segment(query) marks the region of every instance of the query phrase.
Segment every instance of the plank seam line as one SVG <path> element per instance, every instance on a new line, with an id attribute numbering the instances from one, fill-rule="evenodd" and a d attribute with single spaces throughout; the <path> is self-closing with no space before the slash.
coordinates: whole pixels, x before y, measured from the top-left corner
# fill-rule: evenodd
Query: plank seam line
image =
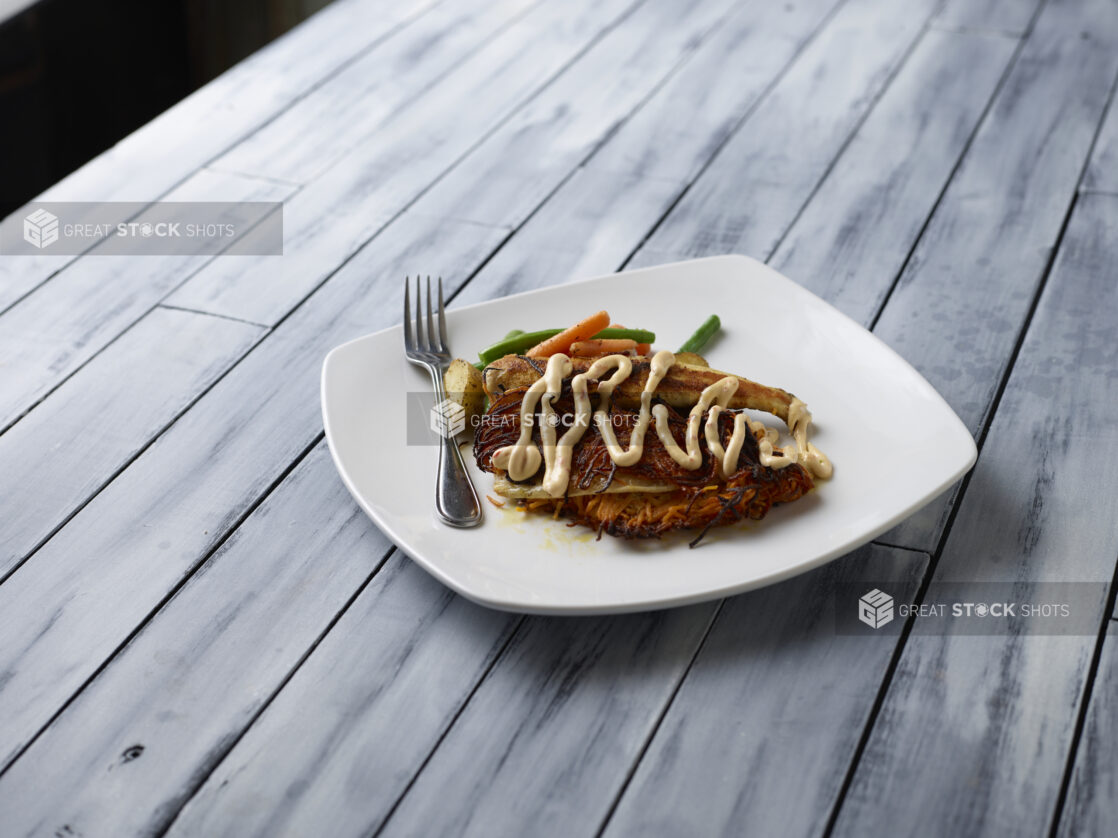
<path id="1" fill-rule="evenodd" d="M 289 465 L 285 467 L 258 498 L 247 506 L 226 532 L 216 538 L 213 546 L 203 554 L 199 560 L 185 570 L 183 575 L 126 637 L 95 669 L 74 692 L 27 741 L 14 753 L 9 762 L 0 769 L 0 779 L 27 752 L 42 735 L 131 643 L 158 614 L 182 589 L 200 568 L 204 566 L 222 547 L 244 522 L 311 452 L 325 434 L 320 432 L 311 444 L 305 447 Z"/>
<path id="2" fill-rule="evenodd" d="M 1010 381 L 1015 364 L 1026 339 L 1061 247 L 1079 196 L 1077 190 L 1072 196 L 1045 267 L 994 397 L 984 416 L 976 445 L 979 451 L 979 458 L 994 417 Z M 892 659 L 841 789 L 823 837 L 830 838 L 859 764 L 888 692 L 916 618 L 911 616 L 903 628 Z M 949 539 L 953 525 L 974 473 L 973 468 L 964 478 L 949 513 L 948 518 L 915 600 L 918 604 L 922 603 L 934 577 L 936 568 Z M 1118 81 L 1117 76 L 1109 90 L 1107 102 L 1101 110 L 1099 120 L 1079 173 L 1077 183 L 1081 182 L 1088 168 Z M 1028 33 L 1019 44 L 1011 63 L 1015 63 L 1046 3 L 1042 3 L 1037 8 L 1030 22 Z M 1066 797 L 1069 776 L 1064 776 L 1053 817 L 1058 818 L 1063 801 Z M 1071 746 L 1068 759 L 1073 761 L 1075 748 Z M 1113 611 L 1113 601 L 1110 611 L 1105 614 L 1103 624 Z M 1113 599 L 1114 592 L 1113 585 L 1109 598 Z"/>
<path id="3" fill-rule="evenodd" d="M 929 552 L 923 549 L 897 544 L 887 542 L 881 540 L 875 539 L 870 543 L 883 547 L 891 549 L 902 550 L 908 552 L 919 553 L 931 557 Z"/>
<path id="4" fill-rule="evenodd" d="M 937 211 L 976 138 L 999 97 L 1021 54 L 1046 3 L 1042 2 L 1036 8 L 1024 33 L 1015 48 L 984 109 L 946 180 L 930 211 L 871 322 L 870 331 L 876 326 L 898 283 Z M 823 830 L 821 838 L 832 838 L 840 814 L 898 668 L 916 619 L 914 615 L 910 615 L 903 626 L 846 772 Z M 973 468 L 962 479 L 956 502 L 951 505 L 947 520 L 917 591 L 915 602 L 922 603 L 960 507 L 958 500 L 963 496 L 974 472 Z M 1018 345 L 1022 342 L 1031 316 L 1031 310 L 1022 328 Z M 1044 283 L 1044 277 L 1033 302 L 1034 310 Z M 982 440 L 976 441 L 980 456 L 984 435 Z M 1009 367 L 1004 378 L 1008 379 Z"/>
<path id="5" fill-rule="evenodd" d="M 930 20 L 938 9 L 933 8 L 918 31 L 914 35 L 908 46 L 863 113 L 856 121 L 801 205 L 764 258 L 766 264 L 773 258 L 845 155 L 847 151 L 885 96 L 890 90 L 893 83 L 905 68 L 917 49 L 926 38 L 930 30 Z"/>
<path id="6" fill-rule="evenodd" d="M 151 835 L 155 838 L 160 838 L 170 830 L 188 804 L 271 705 L 336 625 L 377 576 L 394 553 L 398 552 L 396 547 L 390 543 L 367 577 L 359 584 L 325 626 L 243 726 L 240 732 L 229 741 L 227 746 L 207 769 L 204 765 L 204 774 L 199 771 L 190 774 L 194 782 L 174 812 L 167 816 L 164 823 L 157 825 Z M 350 520 L 363 514 L 359 507 L 355 506 Z M 403 560 L 410 561 L 405 555 Z"/>
<path id="7" fill-rule="evenodd" d="M 993 27 L 956 26 L 934 22 L 928 27 L 932 30 L 949 34 L 986 36 L 1018 40 L 1023 39 L 1024 33 Z"/>
<path id="8" fill-rule="evenodd" d="M 679 193 L 647 231 L 621 263 L 619 270 L 623 270 L 642 249 L 690 191 L 694 185 L 710 167 L 730 142 L 735 138 L 761 105 L 768 100 L 774 90 L 786 76 L 788 72 L 817 39 L 819 35 L 833 20 L 841 8 L 847 5 L 848 0 L 838 0 L 763 89 L 738 120 L 730 127 L 725 136 L 711 151 L 705 162 L 697 168 L 689 179 L 685 178 L 683 187 Z M 665 252 L 653 249 L 655 253 Z"/>
<path id="9" fill-rule="evenodd" d="M 496 224 L 472 219 L 451 214 L 443 214 L 418 211 L 409 209 L 404 212 L 410 217 L 436 221 L 450 221 L 467 225 L 474 226 L 489 230 L 497 230 L 511 233 L 514 228 L 506 224 Z"/>
<path id="10" fill-rule="evenodd" d="M 493 656 L 476 682 L 466 695 L 438 737 L 435 743 L 411 777 L 397 798 L 378 824 L 367 834 L 368 838 L 374 838 L 382 832 L 441 745 L 477 692 L 486 681 L 513 641 L 526 619 L 526 614 L 518 617 L 501 646 Z"/>
<path id="11" fill-rule="evenodd" d="M 1118 558 L 1116 558 L 1105 610 L 1100 625 L 1095 646 L 1080 697 L 1080 703 L 1066 761 L 1060 788 L 1053 811 L 1049 834 L 1050 838 L 1057 838 L 1078 756 L 1078 747 L 1081 741 L 1092 699 L 1098 672 L 1101 665 L 1102 651 L 1107 638 L 1109 624 L 1115 620 L 1114 612 L 1118 590 Z"/>
<path id="12" fill-rule="evenodd" d="M 183 306 L 160 302 L 155 305 L 152 310 L 159 308 L 189 313 L 207 317 L 211 317 L 246 325 L 254 326 L 266 330 L 271 329 L 267 325 L 253 321 L 225 314 L 200 310 Z"/>
<path id="13" fill-rule="evenodd" d="M 436 0 L 429 5 L 422 8 L 411 16 L 401 21 L 344 61 L 330 72 L 314 82 L 282 108 L 244 134 L 238 137 L 203 164 L 175 182 L 150 202 L 137 202 L 146 204 L 129 220 L 133 219 L 182 185 L 202 169 L 206 168 L 229 151 L 278 119 L 281 115 L 376 48 L 439 6 L 444 4 L 448 0 Z M 60 273 L 68 268 L 100 243 L 99 241 L 92 244 L 75 258 L 50 273 L 40 282 L 12 301 L 0 310 L 0 316 L 17 305 Z M 229 70 L 233 70 L 252 56 L 248 56 L 236 64 Z M 38 201 L 38 196 L 30 202 Z M 121 142 L 129 137 L 129 133 Z M 98 159 L 99 155 L 89 163 Z M 116 147 L 115 143 L 109 150 Z"/>
<path id="14" fill-rule="evenodd" d="M 196 171 L 200 172 L 204 171 L 256 181 L 292 188 L 296 190 L 306 185 L 306 183 L 258 173 L 247 172 L 227 167 L 205 163 Z"/>
<path id="15" fill-rule="evenodd" d="M 681 673 L 644 738 L 640 748 L 627 771 L 602 820 L 594 838 L 601 838 L 607 828 L 631 783 L 637 771 L 685 681 L 699 657 L 726 602 L 724 598 L 719 600 L 700 639 L 691 655 L 690 659 Z"/>
<path id="16" fill-rule="evenodd" d="M 67 374 L 37 396 L 27 405 L 5 426 L 0 429 L 0 436 L 6 433 L 93 361 L 159 307 L 170 296 L 217 258 L 229 255 L 226 251 L 250 234 L 273 215 L 275 211 L 270 211 L 251 223 L 242 234 L 229 243 L 222 252 L 207 255 L 211 257 L 203 261 L 194 269 L 189 271 L 174 287 L 147 308 L 137 314 L 133 321 L 123 326 L 122 330 Z M 251 325 L 268 327 L 264 324 L 255 323 L 246 319 L 239 322 Z M 224 316 L 211 312 L 196 311 L 200 314 L 209 314 L 213 316 Z M 236 318 L 226 316 L 226 319 L 237 320 Z M 193 311 L 184 307 L 183 311 Z M 4 314 L 0 313 L 0 322 Z M 152 440 L 144 446 L 150 445 Z M 297 194 L 298 190 L 291 195 Z"/>

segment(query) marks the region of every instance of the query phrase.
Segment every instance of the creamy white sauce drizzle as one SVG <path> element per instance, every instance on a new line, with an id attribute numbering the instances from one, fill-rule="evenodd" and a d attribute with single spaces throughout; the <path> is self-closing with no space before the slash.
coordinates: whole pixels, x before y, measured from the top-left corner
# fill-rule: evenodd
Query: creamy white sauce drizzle
<path id="1" fill-rule="evenodd" d="M 648 378 L 642 392 L 639 414 L 627 448 L 621 447 L 609 416 L 609 402 L 615 390 L 633 371 L 630 357 L 618 354 L 604 356 L 571 380 L 575 409 L 572 426 L 556 439 L 557 416 L 552 405 L 573 366 L 569 357 L 560 353 L 550 357 L 544 375 L 529 387 L 522 400 L 520 434 L 516 443 L 496 450 L 491 464 L 506 471 L 510 479 L 518 482 L 532 477 L 544 464 L 543 488 L 551 497 L 560 497 L 567 491 L 574 447 L 589 427 L 591 412 L 588 382 L 596 381 L 599 407 L 591 413 L 613 462 L 619 467 L 634 466 L 643 454 L 645 436 L 652 417 L 656 419 L 656 432 L 670 457 L 683 468 L 693 471 L 702 465 L 702 452 L 699 446 L 699 426 L 704 414 L 708 414 L 702 430 L 712 455 L 717 460 L 723 477 L 735 471 L 747 431 L 765 433 L 759 444 L 761 465 L 779 469 L 797 462 L 817 477 L 826 478 L 833 472 L 829 459 L 806 439 L 811 416 L 802 400 L 796 399 L 790 404 L 787 422 L 795 442 L 774 453 L 780 434 L 741 413 L 736 414 L 729 444 L 723 449 L 718 432 L 718 418 L 738 389 L 738 378 L 728 375 L 704 389 L 688 417 L 684 448 L 672 437 L 666 406 L 650 404 L 657 387 L 676 360 L 672 352 L 663 350 L 652 356 Z M 531 434 L 538 405 L 542 414 L 541 437 L 543 453 L 534 445 Z M 602 380 L 611 369 L 613 374 Z"/>

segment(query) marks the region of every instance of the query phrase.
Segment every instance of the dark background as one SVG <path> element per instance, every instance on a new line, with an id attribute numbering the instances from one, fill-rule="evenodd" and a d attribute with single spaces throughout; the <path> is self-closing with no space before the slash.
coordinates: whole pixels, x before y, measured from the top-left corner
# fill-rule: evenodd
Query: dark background
<path id="1" fill-rule="evenodd" d="M 44 0 L 0 23 L 0 218 L 9 213 L 246 56 L 327 4 L 330 0 Z"/>

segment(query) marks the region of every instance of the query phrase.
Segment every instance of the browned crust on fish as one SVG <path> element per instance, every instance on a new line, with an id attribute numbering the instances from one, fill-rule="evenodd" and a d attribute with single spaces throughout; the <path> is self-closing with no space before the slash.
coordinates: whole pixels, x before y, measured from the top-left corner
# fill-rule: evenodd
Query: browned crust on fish
<path id="1" fill-rule="evenodd" d="M 789 408 L 795 397 L 782 389 L 765 386 L 746 378 L 706 367 L 681 363 L 676 361 L 656 388 L 655 399 L 678 409 L 689 409 L 696 404 L 705 388 L 729 376 L 738 379 L 738 386 L 727 406 L 732 409 L 748 408 L 771 413 L 787 423 Z M 520 355 L 508 355 L 493 362 L 483 371 L 483 385 L 491 404 L 508 391 L 527 387 L 543 376 L 547 361 Z M 640 397 L 649 376 L 651 361 L 646 357 L 632 358 L 632 374 L 616 388 L 613 402 L 621 408 L 636 408 L 640 407 Z M 571 358 L 574 375 L 586 371 L 597 358 Z"/>

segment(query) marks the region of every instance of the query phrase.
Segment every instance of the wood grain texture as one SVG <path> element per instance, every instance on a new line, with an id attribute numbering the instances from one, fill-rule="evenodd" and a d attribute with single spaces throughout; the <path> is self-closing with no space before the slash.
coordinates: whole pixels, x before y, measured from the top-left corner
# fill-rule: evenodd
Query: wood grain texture
<path id="1" fill-rule="evenodd" d="M 1024 33 L 1043 0 L 986 0 L 986 2 L 974 2 L 974 0 L 945 0 L 943 6 L 933 19 L 933 23 L 947 27 L 968 30 L 986 30 L 1016 35 Z"/>
<path id="2" fill-rule="evenodd" d="M 875 326 L 875 333 L 908 359 L 941 393 L 976 436 L 988 421 L 988 414 L 1070 206 L 1118 68 L 1118 15 L 1108 0 L 1052 0 L 1043 9 L 1035 27 Z M 932 551 L 940 539 L 954 495 L 950 492 L 883 536 L 884 542 Z"/>
<path id="3" fill-rule="evenodd" d="M 962 153 L 1012 56 L 1014 43 L 999 36 L 928 31 L 769 261 L 772 266 L 867 327 L 873 322 Z"/>
<path id="4" fill-rule="evenodd" d="M 335 473 L 324 442 L 311 453 L 171 601 L 152 624 L 138 635 L 106 672 L 84 691 L 0 780 L 0 803 L 6 837 L 48 835 L 68 827 L 73 835 L 159 835 L 199 781 L 213 767 L 336 614 L 382 560 L 391 545 L 351 501 Z M 397 610 L 397 634 L 389 636 L 390 621 L 380 622 L 385 651 L 397 655 L 404 644 L 400 631 L 423 628 Z M 368 664 L 368 648 L 360 649 Z"/>
<path id="5" fill-rule="evenodd" d="M 458 714 L 518 620 L 517 616 L 482 608 L 452 593 L 397 551 L 261 717 L 187 805 L 167 835 L 178 836 L 362 836 L 372 834 Z"/>
<path id="6" fill-rule="evenodd" d="M 668 208 L 682 188 L 681 184 L 644 175 L 624 175 L 616 173 L 607 178 L 581 167 L 564 185 L 493 257 L 453 300 L 455 305 L 474 303 L 569 280 L 609 273 L 617 270 L 644 234 Z"/>
<path id="7" fill-rule="evenodd" d="M 607 0 L 593 3 L 583 0 L 579 5 L 549 4 L 517 21 L 458 67 L 455 73 L 394 118 L 374 143 L 358 146 L 285 205 L 285 257 L 278 266 L 258 261 L 214 262 L 168 299 L 174 305 L 269 324 L 277 322 L 441 176 L 578 57 L 631 11 L 635 0 Z"/>
<path id="8" fill-rule="evenodd" d="M 886 590 L 899 602 L 911 601 L 927 566 L 926 554 L 870 545 L 822 569 L 774 587 L 727 600 L 608 824 L 605 835 L 715 835 L 774 834 L 801 836 L 822 835 L 897 643 L 896 634 L 838 634 L 835 622 L 835 607 L 854 609 L 861 584 Z M 836 600 L 836 591 L 854 590 L 849 602 Z"/>
<path id="9" fill-rule="evenodd" d="M 598 827 L 627 767 L 637 758 L 644 736 L 657 718 L 710 621 L 714 603 L 670 610 L 601 618 L 528 618 L 425 766 L 386 825 L 381 835 L 590 835 Z"/>
<path id="10" fill-rule="evenodd" d="M 829 167 L 845 141 L 857 127 L 912 46 L 935 4 L 928 2 L 883 5 L 869 0 L 854 0 L 843 7 L 729 141 L 644 246 L 650 251 L 682 258 L 737 252 L 763 259 L 767 258 Z"/>
<path id="11" fill-rule="evenodd" d="M 0 581 L 150 441 L 253 345 L 263 332 L 260 327 L 186 312 L 157 309 L 149 314 L 93 360 L 80 374 L 70 379 L 0 439 L 0 494 L 4 499 L 4 537 L 0 555 Z"/>
<path id="12" fill-rule="evenodd" d="M 731 6 L 726 0 L 704 0 L 685 5 L 651 0 L 560 76 L 542 94 L 514 114 L 477 149 L 463 165 L 457 167 L 414 204 L 415 211 L 497 225 L 518 226 L 540 203 L 662 84 L 692 57 L 715 26 L 722 26 Z"/>
<path id="13" fill-rule="evenodd" d="M 1118 348 L 1109 337 L 1118 314 L 1118 293 L 1108 268 L 1118 233 L 1118 196 L 1084 195 L 1079 200 L 1055 266 L 1019 354 L 966 496 L 934 573 L 933 581 L 1073 581 L 1097 583 L 1097 602 L 1076 602 L 1102 624 L 1118 548 L 1118 478 L 1098 465 L 1118 458 L 1118 429 L 1110 417 L 1118 396 Z M 900 834 L 1028 834 L 1051 821 L 1097 637 L 1033 635 L 1024 619 L 1013 636 L 911 635 L 839 815 L 836 835 L 863 835 L 873 824 L 888 823 Z"/>
<path id="14" fill-rule="evenodd" d="M 213 80 L 39 196 L 40 201 L 153 201 L 159 199 L 215 157 L 277 115 L 326 78 L 433 5 L 435 0 L 339 0 Z M 78 257 L 46 255 L 0 260 L 0 312 Z M 23 213 L 13 213 L 0 224 L 21 225 Z"/>
<path id="15" fill-rule="evenodd" d="M 1118 108 L 1112 99 L 1107 116 L 1100 131 L 1091 160 L 1083 179 L 1082 188 L 1088 190 L 1102 191 L 1118 193 Z"/>
<path id="16" fill-rule="evenodd" d="M 304 184 L 331 167 L 357 144 L 375 142 L 375 134 L 394 114 L 420 97 L 429 87 L 455 71 L 461 63 L 523 14 L 537 5 L 537 0 L 461 0 L 436 6 L 376 49 L 365 53 L 210 164 L 214 168 Z"/>
<path id="17" fill-rule="evenodd" d="M 1062 838 L 1108 834 L 1118 822 L 1118 697 L 1118 622 L 1110 621 L 1101 651 L 1100 660 L 1077 752 L 1067 797 L 1057 833 Z"/>
<path id="18" fill-rule="evenodd" d="M 0 355 L 4 360 L 4 374 L 0 382 L 0 430 L 7 427 L 150 310 L 169 291 L 207 263 L 216 260 L 241 261 L 247 257 L 202 255 L 132 256 L 97 256 L 97 248 L 0 316 Z M 291 187 L 230 174 L 202 171 L 174 190 L 168 198 L 183 201 L 278 201 L 291 193 Z M 275 263 L 276 257 L 260 259 L 267 264 Z M 24 257 L 8 257 L 7 263 L 17 262 Z"/>
<path id="19" fill-rule="evenodd" d="M 0 739 L 0 766 L 5 766 L 170 591 L 211 550 L 321 434 L 318 392 L 321 360 L 334 345 L 395 323 L 402 308 L 402 275 L 419 261 L 442 274 L 451 291 L 495 248 L 505 233 L 480 226 L 403 218 L 381 247 L 368 249 L 263 341 L 0 587 Z M 277 533 L 277 550 L 283 550 L 282 534 Z"/>
<path id="20" fill-rule="evenodd" d="M 811 0 L 782 4 L 750 2 L 721 23 L 691 59 L 658 90 L 644 105 L 598 148 L 585 166 L 601 180 L 617 174 L 665 178 L 689 184 L 773 84 L 781 77 L 842 4 L 828 0 Z"/>

